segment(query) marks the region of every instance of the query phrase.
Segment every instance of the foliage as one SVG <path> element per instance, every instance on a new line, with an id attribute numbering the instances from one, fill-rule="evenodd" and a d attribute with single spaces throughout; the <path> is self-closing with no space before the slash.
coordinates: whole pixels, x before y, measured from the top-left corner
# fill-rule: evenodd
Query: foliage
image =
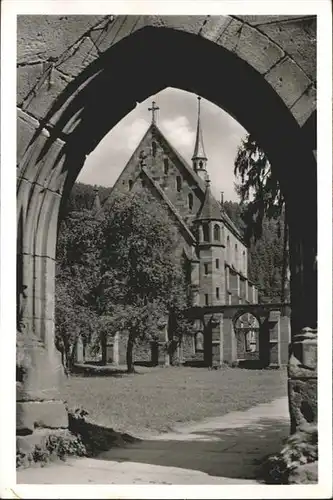
<path id="1" fill-rule="evenodd" d="M 300 466 L 318 461 L 318 434 L 316 425 L 308 424 L 287 439 L 286 443 L 281 452 L 268 458 L 263 465 L 262 473 L 266 482 L 270 484 L 288 484 L 292 476 Z"/>
<path id="2" fill-rule="evenodd" d="M 148 193 L 144 196 L 136 194 L 118 196 L 97 215 L 87 210 L 73 211 L 62 221 L 59 232 L 57 252 L 56 307 L 56 345 L 62 353 L 65 367 L 69 372 L 73 361 L 74 347 L 79 334 L 85 343 L 92 343 L 97 350 L 107 336 L 118 331 L 129 334 L 129 342 L 132 348 L 136 341 L 145 338 L 156 338 L 160 333 L 169 315 L 177 319 L 174 323 L 174 334 L 179 337 L 188 324 L 183 312 L 188 300 L 188 293 L 185 276 L 184 263 L 176 256 L 175 235 L 174 228 L 165 210 L 158 205 L 152 196 Z M 133 368 L 129 358 L 129 369 Z"/>
<path id="3" fill-rule="evenodd" d="M 63 210 L 62 215 L 64 217 L 73 212 L 88 210 L 88 212 L 92 208 L 95 196 L 94 187 L 91 185 L 78 182 L 74 184 L 72 189 L 66 205 Z M 112 189 L 111 187 L 98 186 L 98 193 L 101 203 L 103 203 L 109 195 Z"/>
<path id="4" fill-rule="evenodd" d="M 97 285 L 100 279 L 100 272 L 98 260 L 98 240 L 100 236 L 98 222 L 88 211 L 72 212 L 61 224 L 58 238 L 57 253 L 56 282 L 56 306 L 55 310 L 56 320 L 56 344 L 63 356 L 63 363 L 69 372 L 73 359 L 75 342 L 80 334 L 85 342 L 89 342 L 94 334 L 98 330 L 100 322 L 91 294 L 92 289 Z"/>
<path id="5" fill-rule="evenodd" d="M 255 283 L 259 289 L 259 298 L 260 302 L 280 302 L 282 293 L 282 278 L 284 270 L 284 257 L 288 261 L 288 256 L 285 255 L 284 240 L 284 233 L 285 225 L 284 210 L 276 219 L 269 219 L 265 216 L 262 222 L 262 228 L 261 237 L 257 239 L 253 236 L 250 238 L 248 256 L 248 273 L 249 279 Z M 223 207 L 233 222 L 245 233 L 245 225 L 243 215 L 246 208 L 243 204 L 229 201 L 224 203 Z M 286 281 L 284 298 L 288 302 L 289 294 L 289 283 Z"/>
<path id="6" fill-rule="evenodd" d="M 241 180 L 240 184 L 236 184 L 236 190 L 245 209 L 242 215 L 245 225 L 245 237 L 248 242 L 253 236 L 256 240 L 261 237 L 264 218 L 271 219 L 276 219 L 281 215 L 284 204 L 284 198 L 280 188 L 279 182 L 271 166 L 265 153 L 258 144 L 252 135 L 248 134 L 242 142 L 238 150 L 235 161 L 234 170 L 235 175 L 239 176 Z"/>
<path id="7" fill-rule="evenodd" d="M 128 443 L 132 443 L 140 440 L 126 433 L 121 434 L 121 433 L 115 431 L 111 428 L 106 427 L 87 421 L 88 412 L 78 407 L 75 411 L 69 411 L 69 428 L 72 433 L 77 436 L 84 447 L 88 456 L 96 456 L 102 451 L 108 450 L 114 446 L 123 446 Z"/>
<path id="8" fill-rule="evenodd" d="M 108 315 L 113 331 L 129 332 L 129 344 L 147 338 L 156 339 L 164 328 L 170 314 L 180 318 L 174 332 L 180 336 L 181 332 L 180 324 L 185 324 L 185 319 L 181 314 L 188 302 L 188 292 L 184 270 L 181 260 L 176 254 L 176 239 L 175 229 L 165 211 L 148 192 L 138 194 L 120 195 L 114 199 L 113 203 L 104 209 L 100 219 L 103 237 L 101 241 L 101 281 L 96 290 L 96 301 L 98 305 L 99 315 Z M 128 364 L 131 365 L 131 361 L 128 357 Z M 129 371 L 133 367 L 128 365 Z"/>
<path id="9" fill-rule="evenodd" d="M 36 444 L 32 450 L 33 451 L 28 452 L 18 449 L 16 455 L 16 468 L 22 468 L 28 467 L 34 464 L 38 464 L 42 467 L 51 461 L 59 459 L 64 460 L 69 456 L 86 456 L 87 452 L 84 444 L 80 436 L 75 435 L 66 430 L 67 431 L 61 431 L 56 434 L 48 434 L 42 439 L 40 444 Z"/>

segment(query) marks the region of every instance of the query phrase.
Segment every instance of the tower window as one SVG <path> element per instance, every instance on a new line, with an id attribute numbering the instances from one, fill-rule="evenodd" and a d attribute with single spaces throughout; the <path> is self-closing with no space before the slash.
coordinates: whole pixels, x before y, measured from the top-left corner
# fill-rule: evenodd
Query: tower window
<path id="1" fill-rule="evenodd" d="M 203 162 L 201 161 L 199 161 L 199 168 L 201 169 L 203 166 Z"/>
<path id="2" fill-rule="evenodd" d="M 128 183 L 129 190 L 131 190 L 131 189 L 133 185 L 133 181 L 131 180 L 129 180 Z"/>
<path id="3" fill-rule="evenodd" d="M 219 259 L 216 259 L 216 269 L 219 269 Z"/>
<path id="4" fill-rule="evenodd" d="M 152 144 L 152 154 L 154 158 L 156 155 L 157 149 L 157 145 L 155 141 L 153 141 Z"/>
<path id="5" fill-rule="evenodd" d="M 216 241 L 220 241 L 220 228 L 218 224 L 215 224 L 214 227 L 214 240 Z"/>
<path id="6" fill-rule="evenodd" d="M 209 227 L 208 223 L 204 223 L 203 226 L 203 235 L 204 241 L 209 241 L 210 237 L 209 239 Z"/>
<path id="7" fill-rule="evenodd" d="M 204 266 L 204 271 L 205 275 L 208 275 L 208 263 L 205 263 Z"/>
<path id="8" fill-rule="evenodd" d="M 227 260 L 230 265 L 230 239 L 228 234 L 227 239 Z"/>
<path id="9" fill-rule="evenodd" d="M 177 176 L 176 179 L 176 183 L 177 191 L 180 192 L 182 187 L 182 180 L 180 176 Z"/>
<path id="10" fill-rule="evenodd" d="M 208 306 L 209 304 L 209 298 L 208 294 L 205 294 L 205 305 Z"/>
<path id="11" fill-rule="evenodd" d="M 188 205 L 190 210 L 192 210 L 193 206 L 193 194 L 191 193 L 189 193 L 188 198 Z"/>
<path id="12" fill-rule="evenodd" d="M 216 291 L 216 298 L 219 299 L 220 297 L 220 290 L 217 286 Z"/>
<path id="13" fill-rule="evenodd" d="M 167 175 L 169 170 L 169 162 L 168 158 L 164 158 L 164 174 Z"/>

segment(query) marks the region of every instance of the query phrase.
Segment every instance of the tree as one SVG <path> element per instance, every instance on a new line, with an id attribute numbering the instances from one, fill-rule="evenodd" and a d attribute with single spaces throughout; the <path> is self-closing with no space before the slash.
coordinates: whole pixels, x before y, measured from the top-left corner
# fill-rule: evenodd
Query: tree
<path id="1" fill-rule="evenodd" d="M 103 237 L 101 247 L 101 280 L 96 290 L 96 298 L 99 314 L 110 316 L 114 331 L 123 331 L 128 333 L 127 354 L 127 365 L 129 373 L 134 371 L 133 348 L 139 339 L 156 339 L 159 334 L 159 322 L 167 322 L 170 314 L 179 317 L 181 324 L 181 311 L 187 306 L 188 293 L 185 275 L 181 260 L 176 254 L 177 248 L 177 239 L 174 226 L 167 213 L 148 192 L 137 194 L 118 195 L 110 206 L 104 208 L 100 218 Z"/>
<path id="2" fill-rule="evenodd" d="M 240 176 L 241 182 L 235 186 L 240 198 L 243 209 L 242 217 L 245 227 L 244 236 L 246 240 L 252 247 L 256 247 L 256 252 L 251 252 L 252 262 L 250 268 L 253 274 L 254 268 L 254 261 L 260 252 L 258 252 L 258 241 L 263 235 L 263 230 L 266 221 L 276 221 L 278 234 L 281 230 L 281 224 L 283 228 L 283 248 L 280 244 L 280 234 L 274 236 L 274 248 L 271 249 L 271 253 L 274 257 L 270 265 L 270 281 L 264 285 L 274 291 L 272 298 L 277 299 L 277 290 L 280 286 L 280 298 L 283 303 L 286 297 L 286 288 L 285 284 L 287 271 L 288 249 L 288 229 L 286 217 L 285 202 L 278 180 L 265 153 L 251 134 L 248 134 L 239 147 L 235 161 L 234 174 Z M 281 258 L 278 257 L 277 252 L 281 248 Z M 263 262 L 261 259 L 260 266 L 262 271 Z M 277 233 L 271 226 L 270 231 Z"/>
<path id="3" fill-rule="evenodd" d="M 80 334 L 84 342 L 89 342 L 98 328 L 100 320 L 97 314 L 92 292 L 100 280 L 100 271 L 98 257 L 98 239 L 100 235 L 98 222 L 88 210 L 80 212 L 73 212 L 60 225 L 58 237 L 56 275 L 56 305 L 55 309 L 56 327 L 56 345 L 62 355 L 63 364 L 67 374 L 71 371 L 74 355 L 74 350 L 77 339 Z"/>
<path id="4" fill-rule="evenodd" d="M 234 174 L 240 177 L 241 182 L 235 186 L 241 202 L 245 207 L 243 214 L 243 218 L 246 228 L 245 237 L 249 241 L 253 235 L 257 240 L 262 234 L 262 230 L 264 218 L 272 219 L 276 219 L 281 216 L 284 205 L 284 198 L 280 188 L 279 182 L 273 170 L 265 153 L 249 133 L 242 142 L 238 150 L 234 167 Z"/>

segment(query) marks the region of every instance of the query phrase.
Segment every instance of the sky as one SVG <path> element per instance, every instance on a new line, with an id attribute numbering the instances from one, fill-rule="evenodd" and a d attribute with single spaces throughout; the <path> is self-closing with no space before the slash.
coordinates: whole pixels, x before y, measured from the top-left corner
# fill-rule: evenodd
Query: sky
<path id="1" fill-rule="evenodd" d="M 172 88 L 167 88 L 160 92 L 140 103 L 109 132 L 87 158 L 77 181 L 89 184 L 95 184 L 108 187 L 113 185 L 148 128 L 151 122 L 151 113 L 148 109 L 154 99 L 159 109 L 157 113 L 157 125 L 169 141 L 187 161 L 190 166 L 194 147 L 197 121 L 197 96 L 189 92 Z M 233 173 L 234 162 L 241 140 L 246 134 L 246 130 L 227 113 L 202 97 L 201 104 L 201 119 L 205 151 L 208 158 L 207 169 L 211 182 L 211 188 L 215 196 L 219 201 L 221 191 L 224 191 L 224 200 L 238 201 L 234 188 L 234 183 L 236 179 Z"/>

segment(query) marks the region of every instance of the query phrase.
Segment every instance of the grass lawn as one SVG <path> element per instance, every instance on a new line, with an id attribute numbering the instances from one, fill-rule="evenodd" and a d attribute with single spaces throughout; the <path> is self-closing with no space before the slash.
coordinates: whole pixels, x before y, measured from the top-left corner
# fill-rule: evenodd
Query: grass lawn
<path id="1" fill-rule="evenodd" d="M 139 373 L 119 376 L 89 377 L 74 376 L 69 378 L 62 392 L 62 396 L 72 410 L 80 406 L 89 412 L 89 417 L 101 425 L 108 426 L 120 431 L 134 434 L 139 431 L 165 432 L 171 429 L 176 423 L 194 421 L 222 415 L 232 411 L 244 410 L 256 404 L 267 402 L 287 394 L 287 374 L 285 369 L 275 370 L 253 370 L 226 368 L 222 370 L 210 370 L 203 368 L 172 367 L 166 368 L 149 368 L 137 367 Z"/>

